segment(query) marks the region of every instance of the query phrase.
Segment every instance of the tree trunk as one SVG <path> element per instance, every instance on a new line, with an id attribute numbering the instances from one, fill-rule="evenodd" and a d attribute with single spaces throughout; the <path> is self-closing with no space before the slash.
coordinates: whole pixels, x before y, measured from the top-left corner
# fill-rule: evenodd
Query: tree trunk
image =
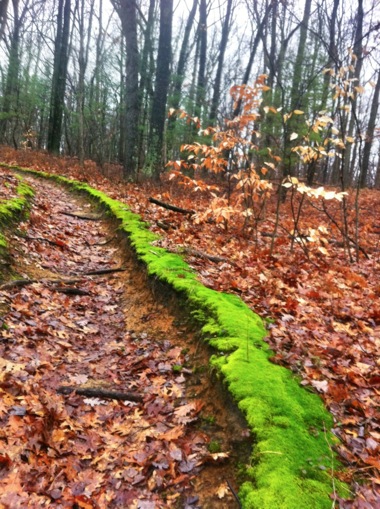
<path id="1" fill-rule="evenodd" d="M 336 69 L 339 67 L 339 61 L 336 43 L 336 26 L 338 9 L 340 0 L 334 0 L 331 15 L 328 16 L 329 28 L 329 36 L 328 59 L 325 66 L 327 69 L 333 67 Z M 331 76 L 329 72 L 325 72 L 323 80 L 322 97 L 321 102 L 320 111 L 324 111 L 327 106 L 328 98 L 330 91 Z M 328 180 L 330 162 L 328 157 L 323 161 L 322 176 L 322 180 L 323 184 L 326 184 Z M 330 141 L 326 147 L 326 152 L 330 152 Z"/>
<path id="2" fill-rule="evenodd" d="M 358 6 L 357 15 L 355 19 L 356 23 L 356 27 L 353 50 L 356 60 L 355 70 L 352 77 L 357 80 L 355 85 L 359 85 L 363 59 L 363 23 L 364 17 L 363 0 L 358 0 Z M 345 180 L 342 184 L 344 188 L 353 181 L 354 174 L 355 161 L 351 160 L 352 146 L 351 144 L 346 144 L 342 180 Z M 351 114 L 347 130 L 344 134 L 346 136 L 355 137 L 356 98 L 351 101 Z"/>
<path id="3" fill-rule="evenodd" d="M 139 92 L 139 77 L 138 73 L 139 65 L 139 55 L 137 33 L 137 10 L 135 0 L 120 0 L 112 2 L 116 8 L 122 23 L 122 27 L 126 42 L 126 85 L 125 126 L 125 149 L 123 167 L 123 174 L 125 179 L 136 175 L 137 167 L 138 139 L 138 132 L 140 111 Z"/>
<path id="4" fill-rule="evenodd" d="M 380 190 L 380 148 L 379 146 L 378 153 L 377 166 L 376 170 L 375 181 L 374 186 L 375 184 L 375 188 Z"/>
<path id="5" fill-rule="evenodd" d="M 311 0 L 305 0 L 303 19 L 300 28 L 300 34 L 297 52 L 293 70 L 292 85 L 290 99 L 290 112 L 304 107 L 304 92 L 302 89 L 302 81 L 304 66 L 304 58 L 305 54 L 309 20 L 311 9 Z M 286 125 L 284 136 L 284 176 L 292 175 L 295 162 L 295 156 L 291 149 L 294 144 L 289 139 L 292 132 L 297 132 L 299 120 L 297 115 L 293 115 Z"/>
<path id="6" fill-rule="evenodd" d="M 228 40 L 230 28 L 231 15 L 232 7 L 232 0 L 227 0 L 227 8 L 222 30 L 222 35 L 220 44 L 219 55 L 217 64 L 217 68 L 215 80 L 213 90 L 213 94 L 210 111 L 209 119 L 209 123 L 211 126 L 215 125 L 217 114 L 217 110 L 219 105 L 221 90 L 221 81 L 224 62 L 224 58 Z"/>
<path id="7" fill-rule="evenodd" d="M 71 0 L 59 0 L 58 6 L 57 25 L 57 31 L 54 50 L 54 66 L 52 82 L 52 88 L 50 109 L 49 124 L 47 148 L 50 153 L 59 154 L 62 134 L 62 125 L 67 72 L 69 45 L 70 22 L 71 6 Z"/>
<path id="8" fill-rule="evenodd" d="M 188 50 L 190 34 L 192 29 L 198 4 L 198 0 L 193 0 L 193 5 L 188 17 L 182 42 L 178 63 L 176 73 L 173 77 L 174 85 L 173 83 L 172 97 L 170 105 L 174 110 L 178 110 L 180 104 L 182 91 L 182 87 L 185 77 L 185 73 L 188 56 Z M 171 115 L 168 122 L 168 141 L 172 146 L 173 138 L 173 133 L 176 122 L 176 115 Z"/>
<path id="9" fill-rule="evenodd" d="M 253 64 L 260 41 L 263 37 L 264 29 L 273 6 L 274 2 L 269 5 L 266 9 L 263 17 L 258 26 L 256 34 L 252 41 L 250 55 L 243 78 L 242 83 L 244 85 L 248 84 L 249 79 L 251 74 Z M 241 109 L 242 101 L 239 99 L 234 109 L 233 113 L 233 117 L 239 116 Z M 272 87 L 273 83 L 268 83 L 268 86 Z M 273 11 L 274 16 L 276 11 Z"/>
<path id="10" fill-rule="evenodd" d="M 185 77 L 185 72 L 188 56 L 188 50 L 190 34 L 192 29 L 198 5 L 198 0 L 193 0 L 193 5 L 188 17 L 185 29 L 180 52 L 179 57 L 176 73 L 173 77 L 174 84 L 173 87 L 173 95 L 171 103 L 171 107 L 175 109 L 179 107 L 181 96 L 182 87 Z"/>
<path id="11" fill-rule="evenodd" d="M 206 76 L 207 47 L 207 9 L 206 0 L 200 0 L 198 34 L 199 44 L 199 62 L 198 75 L 195 100 L 194 115 L 200 117 L 201 119 L 203 111 L 205 98 Z"/>
<path id="12" fill-rule="evenodd" d="M 153 87 L 152 83 L 154 75 L 154 62 L 152 33 L 154 28 L 155 18 L 156 0 L 149 0 L 148 15 L 144 32 L 144 42 L 142 52 L 140 69 L 139 98 L 139 105 L 140 117 L 139 128 L 138 151 L 138 169 L 143 168 L 145 164 L 146 150 L 149 129 L 147 120 L 150 115 L 150 108 L 153 96 Z"/>
<path id="13" fill-rule="evenodd" d="M 328 56 L 328 60 L 326 64 L 326 68 L 330 68 L 332 66 L 338 67 L 338 60 L 336 44 L 336 25 L 338 9 L 340 0 L 334 0 L 333 7 L 331 14 L 329 17 L 329 39 Z M 327 103 L 329 91 L 330 80 L 331 76 L 327 71 L 324 75 L 323 88 L 321 104 L 321 111 L 325 110 Z"/>
<path id="14" fill-rule="evenodd" d="M 119 50 L 120 56 L 118 60 L 119 82 L 120 91 L 119 96 L 119 106 L 117 124 L 119 133 L 117 151 L 117 158 L 119 162 L 123 165 L 125 158 L 126 136 L 126 85 L 125 72 L 126 68 L 125 57 L 126 53 L 125 42 L 125 38 L 120 36 L 120 45 Z"/>
<path id="15" fill-rule="evenodd" d="M 13 0 L 14 24 L 10 47 L 9 58 L 4 95 L 2 99 L 2 118 L 0 122 L 0 139 L 2 143 L 9 142 L 7 138 L 7 130 L 12 112 L 12 108 L 15 113 L 19 83 L 20 63 L 20 35 L 21 21 L 19 15 L 19 0 Z"/>
<path id="16" fill-rule="evenodd" d="M 130 1 L 126 1 L 124 21 L 124 28 L 126 40 L 126 103 L 126 138 L 125 153 L 124 178 L 135 175 L 137 170 L 137 147 L 139 119 L 139 78 L 138 74 L 139 56 L 137 38 L 137 30 L 136 7 L 135 3 Z"/>
<path id="17" fill-rule="evenodd" d="M 93 14 L 94 12 L 94 0 L 91 0 L 87 36 L 87 43 L 85 39 L 85 22 L 84 1 L 82 0 L 79 6 L 79 0 L 77 0 L 79 37 L 79 66 L 77 101 L 78 121 L 78 155 L 81 166 L 83 167 L 85 155 L 84 141 L 85 135 L 84 129 L 85 93 L 85 75 L 88 63 L 89 47 L 91 38 Z"/>
<path id="18" fill-rule="evenodd" d="M 172 33 L 173 0 L 160 0 L 160 27 L 154 95 L 152 106 L 147 162 L 147 168 L 153 175 L 158 180 L 164 168 L 163 144 L 164 140 L 165 115 L 168 90 L 170 78 L 171 49 Z"/>
<path id="19" fill-rule="evenodd" d="M 376 120 L 378 111 L 380 91 L 380 68 L 377 74 L 378 74 L 372 102 L 369 121 L 367 127 L 365 143 L 363 151 L 363 158 L 362 162 L 361 173 L 359 177 L 359 183 L 361 188 L 365 187 L 367 183 L 367 178 L 368 174 L 370 157 L 373 141 L 374 134 L 376 126 Z"/>
<path id="20" fill-rule="evenodd" d="M 8 6 L 9 0 L 0 0 L 0 38 L 2 37 L 7 20 L 7 16 Z"/>
<path id="21" fill-rule="evenodd" d="M 103 88 L 105 87 L 104 81 L 105 69 L 104 71 L 105 61 L 104 51 L 106 36 L 109 32 L 109 21 L 104 27 L 103 20 L 103 0 L 98 0 L 98 18 L 95 48 L 95 67 L 91 79 L 89 101 L 90 119 L 88 133 L 88 145 L 87 150 L 89 157 L 97 161 L 101 167 L 105 159 L 105 145 L 106 135 L 104 121 L 105 110 L 107 106 L 104 100 Z"/>

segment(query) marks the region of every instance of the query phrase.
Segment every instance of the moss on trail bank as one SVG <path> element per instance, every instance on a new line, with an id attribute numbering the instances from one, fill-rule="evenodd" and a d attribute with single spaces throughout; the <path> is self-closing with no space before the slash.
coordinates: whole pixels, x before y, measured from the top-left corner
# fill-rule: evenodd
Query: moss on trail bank
<path id="1" fill-rule="evenodd" d="M 326 410 L 319 396 L 304 389 L 290 371 L 270 362 L 271 351 L 264 339 L 266 332 L 262 320 L 238 297 L 217 292 L 205 287 L 197 280 L 197 276 L 179 255 L 171 253 L 152 244 L 159 237 L 150 231 L 145 223 L 124 204 L 85 184 L 54 175 L 13 167 L 15 169 L 52 179 L 92 198 L 106 209 L 107 213 L 120 221 L 120 229 L 126 232 L 138 258 L 146 264 L 148 273 L 176 290 L 195 320 L 199 323 L 204 338 L 215 350 L 211 363 L 227 386 L 245 416 L 254 437 L 254 447 L 248 472 L 249 480 L 241 486 L 239 493 L 242 507 L 246 509 L 284 509 L 331 508 L 333 504 L 331 498 L 336 492 L 345 497 L 349 496 L 348 488 L 336 479 L 335 473 L 339 466 L 332 449 L 335 439 L 331 433 L 332 417 Z"/>
<path id="2" fill-rule="evenodd" d="M 10 226 L 20 220 L 21 220 L 28 208 L 30 200 L 34 193 L 32 189 L 22 181 L 22 180 L 19 176 L 20 181 L 16 189 L 17 197 L 5 200 L 0 200 L 0 264 L 2 264 L 4 259 L 7 257 L 7 243 L 3 231 L 5 227 Z M 0 282 L 2 278 L 0 271 Z"/>

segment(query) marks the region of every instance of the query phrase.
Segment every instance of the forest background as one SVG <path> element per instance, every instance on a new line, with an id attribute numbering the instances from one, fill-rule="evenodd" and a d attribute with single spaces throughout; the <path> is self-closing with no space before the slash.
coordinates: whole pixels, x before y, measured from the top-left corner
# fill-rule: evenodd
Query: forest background
<path id="1" fill-rule="evenodd" d="M 377 122 L 380 85 L 378 40 L 379 36 L 378 0 L 343 3 L 339 0 L 295 2 L 291 1 L 195 0 L 156 0 L 133 2 L 122 0 L 1 0 L 0 5 L 1 37 L 1 88 L 0 143 L 20 147 L 24 146 L 95 161 L 101 165 L 118 162 L 122 164 L 125 178 L 160 175 L 168 161 L 182 158 L 181 146 L 195 141 L 211 145 L 212 133 L 199 130 L 211 126 L 226 130 L 226 121 L 248 112 L 251 116 L 233 130 L 238 139 L 228 139 L 228 153 L 217 154 L 217 158 L 228 160 L 221 170 L 232 172 L 231 160 L 240 154 L 245 143 L 248 160 L 258 171 L 263 165 L 270 173 L 264 178 L 278 178 L 289 175 L 327 184 L 380 186 L 379 148 Z M 260 74 L 266 76 L 260 89 L 254 91 L 256 103 L 237 86 L 232 96 L 228 93 L 232 86 L 252 85 Z M 235 161 L 235 170 L 242 164 Z"/>
<path id="2" fill-rule="evenodd" d="M 157 0 L 132 2 L 128 0 L 0 0 L 1 52 L 0 142 L 1 160 L 84 180 L 125 202 L 163 236 L 159 245 L 187 256 L 205 286 L 238 294 L 270 324 L 268 341 L 275 354 L 272 360 L 287 366 L 322 395 L 337 424 L 334 431 L 343 442 L 338 451 L 351 468 L 347 480 L 352 482 L 359 501 L 379 501 L 380 433 L 377 405 L 380 381 L 378 371 L 380 329 L 379 286 L 380 183 L 379 100 L 380 91 L 379 0 L 329 1 Z M 175 204 L 175 210 L 160 205 Z"/>

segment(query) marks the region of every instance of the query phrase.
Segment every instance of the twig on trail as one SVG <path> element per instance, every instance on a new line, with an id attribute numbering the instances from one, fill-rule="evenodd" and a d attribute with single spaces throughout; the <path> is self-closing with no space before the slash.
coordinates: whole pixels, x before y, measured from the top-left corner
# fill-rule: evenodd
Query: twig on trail
<path id="1" fill-rule="evenodd" d="M 160 221 L 156 221 L 157 226 L 166 231 L 168 231 L 174 226 L 166 222 Z"/>
<path id="2" fill-rule="evenodd" d="M 207 259 L 215 263 L 227 263 L 234 266 L 234 262 L 226 258 L 209 254 L 202 251 L 198 250 L 188 247 L 184 246 L 186 247 L 179 247 L 176 249 L 169 249 L 167 248 L 168 251 L 177 254 L 186 254 L 188 255 Z"/>
<path id="3" fill-rule="evenodd" d="M 70 295 L 74 295 L 85 296 L 90 295 L 90 292 L 80 289 L 73 287 L 64 287 L 60 288 L 55 288 L 55 291 L 62 293 L 64 293 Z"/>
<path id="4" fill-rule="evenodd" d="M 48 278 L 34 279 L 21 279 L 8 282 L 0 286 L 0 290 L 7 290 L 16 287 L 21 287 L 36 283 L 66 284 L 75 284 L 83 281 L 83 276 L 82 278 L 62 279 L 52 279 Z M 91 271 L 79 274 L 77 274 L 81 276 L 94 275 L 100 275 L 112 273 L 125 271 L 126 269 L 122 267 L 116 267 L 118 268 L 99 269 L 101 270 Z M 77 295 L 84 295 L 88 293 L 78 293 L 85 291 L 72 288 L 72 292 L 68 289 L 57 289 L 60 291 L 74 294 L 74 289 L 77 293 L 78 291 Z"/>
<path id="5" fill-rule="evenodd" d="M 261 236 L 265 237 L 274 238 L 278 237 L 280 235 L 268 232 L 260 232 Z"/>
<path id="6" fill-rule="evenodd" d="M 322 209 L 318 207 L 314 204 L 312 204 L 313 208 L 314 208 L 320 212 L 324 212 L 332 223 L 335 225 L 342 235 L 343 238 L 350 243 L 359 251 L 364 255 L 366 259 L 367 259 L 371 258 L 369 256 L 363 247 L 361 247 L 359 243 L 354 239 L 346 232 L 343 229 L 338 223 L 326 207 L 326 203 L 323 200 L 323 207 Z"/>
<path id="7" fill-rule="evenodd" d="M 57 246 L 59 247 L 63 247 L 67 249 L 70 249 L 67 245 L 66 243 L 59 241 L 54 241 L 46 238 L 40 237 L 33 237 L 27 236 L 23 236 L 21 237 L 27 240 L 37 241 L 49 243 L 51 245 Z"/>
<path id="8" fill-rule="evenodd" d="M 38 282 L 38 280 L 32 279 L 19 279 L 21 280 L 16 280 L 8 282 L 0 286 L 0 290 L 5 290 L 10 289 L 16 287 L 20 287 L 29 285 Z"/>
<path id="9" fill-rule="evenodd" d="M 369 259 L 369 255 L 368 254 L 362 246 L 361 246 L 349 236 L 347 235 L 346 237 L 348 240 L 352 245 L 352 247 L 354 247 L 358 249 L 364 255 L 366 259 Z M 332 244 L 340 248 L 342 248 L 344 247 L 344 243 L 335 239 L 328 241 Z"/>
<path id="10" fill-rule="evenodd" d="M 213 255 L 209 255 L 209 254 L 202 251 L 196 250 L 195 249 L 186 247 L 184 250 L 185 253 L 193 256 L 201 258 L 205 258 L 213 262 L 218 263 L 224 262 L 233 265 L 233 262 L 223 257 Z"/>
<path id="11" fill-rule="evenodd" d="M 110 268 L 102 269 L 81 273 L 81 275 L 101 275 L 108 274 L 116 272 L 122 272 L 128 270 L 122 267 L 117 267 L 115 268 Z"/>
<path id="12" fill-rule="evenodd" d="M 56 389 L 59 394 L 68 395 L 74 392 L 79 395 L 90 397 L 98 397 L 104 399 L 128 400 L 130 401 L 139 402 L 143 401 L 143 397 L 139 394 L 127 392 L 113 391 L 108 389 L 98 388 L 90 388 L 70 386 L 61 386 Z"/>
<path id="13" fill-rule="evenodd" d="M 90 247 L 95 246 L 104 246 L 112 242 L 116 237 L 114 236 L 109 239 L 105 240 L 101 242 L 92 243 L 92 244 L 86 240 L 85 239 L 86 244 Z"/>
<path id="14" fill-rule="evenodd" d="M 242 507 L 241 503 L 238 496 L 236 492 L 232 486 L 228 479 L 226 479 L 227 484 L 238 505 L 239 509 L 243 508 Z"/>
<path id="15" fill-rule="evenodd" d="M 64 211 L 60 211 L 59 213 L 65 215 L 76 218 L 86 220 L 92 220 L 96 221 L 102 219 L 103 216 L 100 214 L 89 214 L 78 212 L 77 213 Z"/>
<path id="16" fill-rule="evenodd" d="M 5 290 L 10 289 L 16 287 L 20 287 L 29 285 L 35 283 L 41 283 L 64 284 L 74 284 L 83 281 L 83 278 L 64 280 L 66 279 L 56 279 L 42 278 L 40 279 L 21 279 L 8 282 L 0 286 L 0 290 Z"/>
<path id="17" fill-rule="evenodd" d="M 184 214 L 187 214 L 191 215 L 195 214 L 195 211 L 193 210 L 186 209 L 169 204 L 156 199 L 150 196 L 149 201 L 151 203 L 153 203 L 169 210 L 170 210 Z"/>

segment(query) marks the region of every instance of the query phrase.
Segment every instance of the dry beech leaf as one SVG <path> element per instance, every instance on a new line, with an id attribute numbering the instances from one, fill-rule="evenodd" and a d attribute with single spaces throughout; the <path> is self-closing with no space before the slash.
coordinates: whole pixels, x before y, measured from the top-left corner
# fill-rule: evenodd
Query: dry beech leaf
<path id="1" fill-rule="evenodd" d="M 228 486 L 227 483 L 224 483 L 220 485 L 217 490 L 216 493 L 219 499 L 223 499 L 225 496 L 229 494 L 229 490 L 230 491 Z"/>
<path id="2" fill-rule="evenodd" d="M 83 399 L 83 402 L 88 405 L 92 407 L 102 405 L 107 405 L 107 402 L 98 398 L 94 397 L 96 398 L 87 398 Z"/>
<path id="3" fill-rule="evenodd" d="M 314 380 L 311 381 L 312 386 L 316 388 L 318 391 L 322 392 L 326 392 L 328 389 L 328 385 L 329 385 L 327 380 L 320 381 Z"/>

